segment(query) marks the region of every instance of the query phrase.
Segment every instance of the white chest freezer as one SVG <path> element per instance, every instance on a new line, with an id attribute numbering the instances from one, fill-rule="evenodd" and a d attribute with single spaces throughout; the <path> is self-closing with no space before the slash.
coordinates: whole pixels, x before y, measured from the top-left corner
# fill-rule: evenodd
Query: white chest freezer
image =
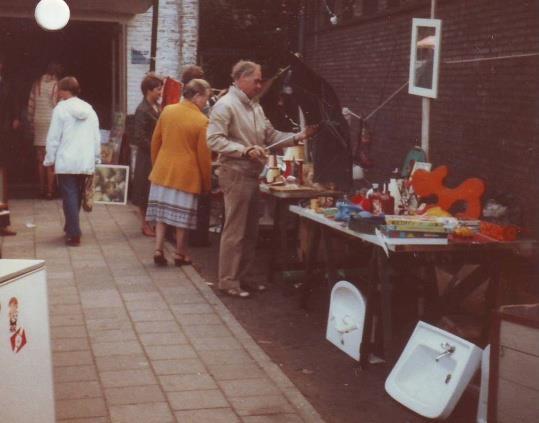
<path id="1" fill-rule="evenodd" d="M 35 423 L 55 423 L 55 417 L 51 349 L 48 310 L 46 273 L 43 260 L 22 260 L 0 259 L 0 422 Z"/>

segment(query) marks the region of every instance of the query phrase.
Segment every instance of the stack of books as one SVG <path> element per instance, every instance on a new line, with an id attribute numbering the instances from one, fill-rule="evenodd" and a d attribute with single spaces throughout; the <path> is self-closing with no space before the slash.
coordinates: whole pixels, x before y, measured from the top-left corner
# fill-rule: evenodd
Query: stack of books
<path id="1" fill-rule="evenodd" d="M 446 244 L 448 241 L 448 235 L 451 230 L 450 228 L 455 222 L 437 218 L 427 218 L 411 216 L 386 216 L 386 225 L 380 226 L 379 230 L 381 235 L 393 243 L 399 243 L 438 244 Z"/>

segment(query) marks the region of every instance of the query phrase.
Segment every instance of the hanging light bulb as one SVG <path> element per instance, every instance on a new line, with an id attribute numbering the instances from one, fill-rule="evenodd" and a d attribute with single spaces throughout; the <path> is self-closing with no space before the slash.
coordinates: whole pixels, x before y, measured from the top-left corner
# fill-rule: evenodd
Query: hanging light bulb
<path id="1" fill-rule="evenodd" d="M 35 9 L 35 18 L 39 26 L 46 30 L 53 31 L 59 30 L 65 27 L 69 21 L 70 17 L 70 11 L 69 7 L 64 0 L 40 0 Z"/>
<path id="2" fill-rule="evenodd" d="M 338 18 L 335 14 L 330 8 L 327 2 L 327 0 L 323 0 L 323 2 L 328 14 L 329 14 L 331 24 L 335 26 L 336 25 L 338 24 Z"/>

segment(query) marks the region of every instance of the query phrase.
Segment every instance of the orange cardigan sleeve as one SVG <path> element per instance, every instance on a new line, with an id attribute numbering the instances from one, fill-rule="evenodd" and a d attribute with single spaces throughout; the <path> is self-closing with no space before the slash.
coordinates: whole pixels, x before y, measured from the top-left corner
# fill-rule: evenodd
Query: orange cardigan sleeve
<path id="1" fill-rule="evenodd" d="M 200 130 L 197 142 L 197 154 L 198 164 L 200 172 L 201 178 L 201 182 L 202 193 L 211 191 L 211 154 L 207 144 L 207 140 L 206 136 L 208 123 L 206 123 Z"/>
<path id="2" fill-rule="evenodd" d="M 158 120 L 152 136 L 151 147 L 151 155 L 152 165 L 155 165 L 156 159 L 162 144 L 162 128 L 161 126 L 162 120 L 160 117 Z"/>

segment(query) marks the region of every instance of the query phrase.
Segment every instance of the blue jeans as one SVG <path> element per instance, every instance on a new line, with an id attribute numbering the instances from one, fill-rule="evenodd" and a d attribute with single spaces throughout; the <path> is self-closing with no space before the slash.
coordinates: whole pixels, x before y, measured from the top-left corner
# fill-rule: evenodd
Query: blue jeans
<path id="1" fill-rule="evenodd" d="M 64 229 L 67 237 L 69 238 L 80 237 L 81 233 L 80 226 L 79 215 L 82 199 L 82 192 L 86 175 L 74 174 L 59 174 L 58 179 L 63 202 L 63 208 L 65 219 L 65 224 Z"/>

